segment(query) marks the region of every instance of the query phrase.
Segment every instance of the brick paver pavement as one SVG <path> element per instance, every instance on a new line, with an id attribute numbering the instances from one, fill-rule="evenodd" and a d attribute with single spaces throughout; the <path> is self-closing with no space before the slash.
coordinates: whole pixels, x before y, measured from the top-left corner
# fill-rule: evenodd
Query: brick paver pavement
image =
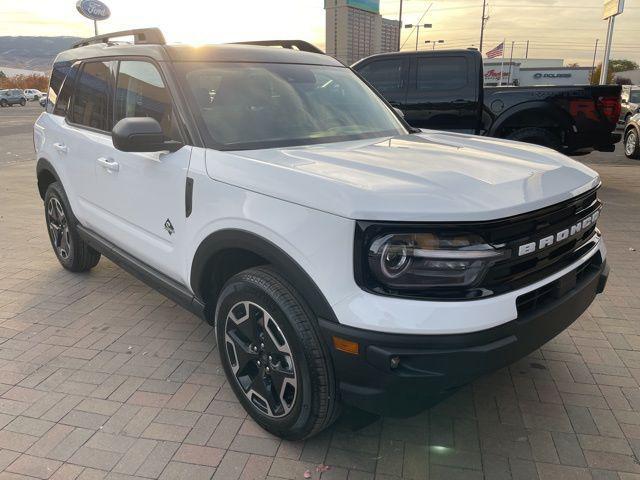
<path id="1" fill-rule="evenodd" d="M 408 478 L 413 479 L 640 479 L 640 286 L 640 164 L 597 166 L 606 182 L 601 194 L 607 205 L 601 224 L 606 234 L 612 271 L 607 292 L 567 331 L 518 364 L 481 379 L 429 411 L 408 420 L 374 419 L 357 430 L 353 412 L 343 416 L 336 426 L 311 440 L 297 443 L 282 441 L 257 428 L 236 402 L 221 371 L 211 328 L 104 259 L 90 274 L 69 274 L 58 265 L 47 240 L 40 200 L 35 189 L 33 162 L 11 164 L 0 168 L 0 468 L 0 478 L 102 479 L 150 478 L 171 479 L 299 479 L 309 470 L 313 478 L 359 480 Z M 331 466 L 325 473 L 315 471 L 318 465 Z"/>

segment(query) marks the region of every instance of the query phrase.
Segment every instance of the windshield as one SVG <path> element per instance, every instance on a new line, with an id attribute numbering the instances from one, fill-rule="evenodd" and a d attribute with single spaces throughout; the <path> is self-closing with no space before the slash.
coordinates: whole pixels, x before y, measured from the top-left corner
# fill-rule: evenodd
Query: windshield
<path id="1" fill-rule="evenodd" d="M 640 103 L 640 90 L 634 90 L 636 91 L 631 91 L 629 99 L 630 104 L 631 103 Z"/>
<path id="2" fill-rule="evenodd" d="M 205 132 L 207 147 L 226 150 L 252 149 L 325 143 L 406 134 L 407 130 L 381 99 L 348 68 L 294 64 L 238 63 L 201 63 L 179 62 L 178 67 L 186 81 L 192 104 Z"/>

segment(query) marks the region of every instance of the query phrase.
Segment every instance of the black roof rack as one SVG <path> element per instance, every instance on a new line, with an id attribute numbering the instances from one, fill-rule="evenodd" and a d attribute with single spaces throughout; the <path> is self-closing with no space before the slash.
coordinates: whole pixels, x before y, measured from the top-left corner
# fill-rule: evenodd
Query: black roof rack
<path id="1" fill-rule="evenodd" d="M 263 46 L 275 46 L 290 49 L 298 50 L 307 52 L 314 53 L 324 54 L 324 52 L 315 46 L 308 42 L 301 40 L 264 40 L 262 41 L 254 41 L 238 42 L 234 42 L 234 44 L 254 45 Z"/>
<path id="2" fill-rule="evenodd" d="M 135 29 L 115 32 L 99 35 L 82 40 L 73 45 L 72 48 L 76 48 L 93 44 L 109 43 L 110 39 L 128 36 L 134 36 L 134 44 L 157 44 L 164 45 L 166 42 L 164 36 L 159 28 L 144 28 L 142 29 Z"/>

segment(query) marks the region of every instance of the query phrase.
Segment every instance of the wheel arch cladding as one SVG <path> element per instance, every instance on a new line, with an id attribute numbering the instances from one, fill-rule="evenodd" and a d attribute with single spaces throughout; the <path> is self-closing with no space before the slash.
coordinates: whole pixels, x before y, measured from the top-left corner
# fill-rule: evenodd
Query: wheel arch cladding
<path id="1" fill-rule="evenodd" d="M 317 317 L 338 323 L 333 310 L 317 285 L 302 267 L 282 249 L 268 240 L 253 233 L 243 230 L 229 229 L 212 233 L 202 241 L 195 253 L 191 267 L 190 282 L 196 297 L 204 301 L 209 312 L 213 311 L 218 296 L 227 280 L 236 274 L 246 269 L 262 265 L 270 265 L 282 274 L 299 292 Z"/>
<path id="2" fill-rule="evenodd" d="M 44 200 L 47 188 L 50 184 L 60 180 L 58 175 L 54 168 L 49 161 L 44 158 L 40 158 L 37 163 L 36 169 L 38 190 L 41 198 Z"/>
<path id="3" fill-rule="evenodd" d="M 497 135 L 510 126 L 510 122 L 514 122 L 523 117 L 535 117 L 539 121 L 543 119 L 550 119 L 563 128 L 571 128 L 574 122 L 568 113 L 554 106 L 542 101 L 527 102 L 511 107 L 500 114 L 491 129 L 490 135 Z M 545 125 L 537 124 L 515 125 L 519 128 L 532 127 L 538 126 L 544 129 Z"/>

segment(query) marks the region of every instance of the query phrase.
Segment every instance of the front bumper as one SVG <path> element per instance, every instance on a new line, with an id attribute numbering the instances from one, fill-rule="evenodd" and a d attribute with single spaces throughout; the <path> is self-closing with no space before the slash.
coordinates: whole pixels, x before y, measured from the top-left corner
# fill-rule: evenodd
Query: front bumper
<path id="1" fill-rule="evenodd" d="M 571 325 L 589 306 L 597 294 L 603 292 L 608 276 L 608 266 L 599 252 L 583 264 L 550 283 L 518 298 L 518 316 L 512 321 L 493 328 L 471 333 L 439 335 L 402 335 L 370 331 L 320 320 L 323 337 L 331 352 L 343 402 L 368 411 L 386 415 L 406 417 L 417 413 L 446 396 L 453 390 L 470 382 L 481 375 L 506 366 L 534 351 Z M 336 350 L 333 346 L 333 336 L 358 343 L 360 352 L 356 355 Z"/>

